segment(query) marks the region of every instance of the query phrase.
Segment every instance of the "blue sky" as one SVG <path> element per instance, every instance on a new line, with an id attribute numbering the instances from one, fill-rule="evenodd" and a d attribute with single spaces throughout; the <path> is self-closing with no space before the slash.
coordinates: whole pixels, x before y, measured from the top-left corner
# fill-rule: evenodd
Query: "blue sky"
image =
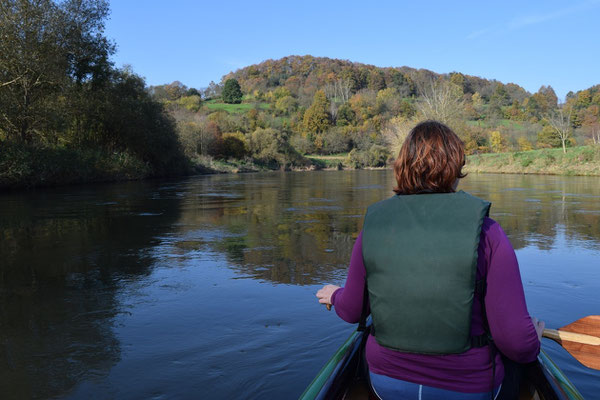
<path id="1" fill-rule="evenodd" d="M 457 71 L 490 79 L 519 84 L 532 93 L 542 85 L 551 85 L 561 99 L 570 90 L 582 90 L 600 82 L 600 0 L 550 1 L 455 2 L 445 1 L 382 1 L 378 2 L 328 1 L 276 1 L 111 0 L 111 16 L 106 28 L 106 35 L 117 43 L 117 52 L 113 58 L 117 66 L 129 64 L 153 86 L 178 80 L 191 87 L 203 88 L 212 80 L 217 82 L 230 71 L 268 59 L 275 59 L 290 55 L 310 55 L 344 59 L 379 66 L 405 66 L 428 69 L 440 73 Z"/>

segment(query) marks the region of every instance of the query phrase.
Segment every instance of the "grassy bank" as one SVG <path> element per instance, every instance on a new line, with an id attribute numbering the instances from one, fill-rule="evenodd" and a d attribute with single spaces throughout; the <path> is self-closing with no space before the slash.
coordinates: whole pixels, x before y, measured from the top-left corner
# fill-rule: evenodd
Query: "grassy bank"
<path id="1" fill-rule="evenodd" d="M 565 175 L 579 175 L 600 176 L 600 146 L 581 146 L 567 149 L 567 154 L 563 153 L 562 149 L 546 149 L 509 153 L 502 153 L 484 154 L 468 156 L 465 168 L 465 172 L 503 173 L 542 174 Z"/>
<path id="2" fill-rule="evenodd" d="M 337 169 L 342 168 L 349 168 L 346 164 L 348 153 L 339 153 L 341 154 L 329 155 L 318 155 L 314 154 L 304 156 L 311 161 L 312 164 L 319 168 Z"/>

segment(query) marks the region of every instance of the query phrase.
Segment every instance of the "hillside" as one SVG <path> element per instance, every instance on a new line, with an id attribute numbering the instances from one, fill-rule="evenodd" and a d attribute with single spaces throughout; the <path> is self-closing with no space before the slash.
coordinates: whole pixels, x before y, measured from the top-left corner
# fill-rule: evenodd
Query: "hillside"
<path id="1" fill-rule="evenodd" d="M 349 61 L 307 55 L 286 57 L 248 66 L 225 75 L 219 84 L 212 83 L 208 88 L 199 91 L 177 82 L 151 88 L 154 98 L 162 102 L 175 118 L 186 155 L 202 164 L 207 159 L 229 160 L 236 165 L 242 160 L 251 168 L 287 168 L 330 165 L 321 156 L 345 154 L 345 165 L 355 168 L 385 166 L 397 152 L 406 134 L 417 121 L 429 118 L 440 120 L 450 125 L 464 141 L 468 154 L 502 153 L 513 151 L 528 151 L 538 148 L 553 148 L 600 143 L 600 85 L 568 95 L 566 103 L 560 104 L 551 86 L 543 86 L 535 93 L 530 93 L 517 84 L 485 79 L 456 72 L 445 74 L 403 66 L 383 68 Z M 238 95 L 230 105 L 224 102 L 221 93 L 227 81 Z"/>

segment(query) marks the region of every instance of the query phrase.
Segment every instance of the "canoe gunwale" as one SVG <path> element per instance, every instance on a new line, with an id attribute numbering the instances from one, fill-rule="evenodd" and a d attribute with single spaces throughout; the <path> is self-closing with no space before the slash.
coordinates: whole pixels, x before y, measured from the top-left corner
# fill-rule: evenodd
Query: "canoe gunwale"
<path id="1" fill-rule="evenodd" d="M 364 333 L 355 330 L 323 367 L 300 397 L 300 400 L 316 400 L 340 398 L 343 394 L 348 379 L 354 379 L 360 363 L 359 356 L 361 347 L 365 342 Z M 544 389 L 548 394 L 542 398 L 565 400 L 583 400 L 583 397 L 561 370 L 550 358 L 543 348 L 539 353 L 537 362 L 533 364 L 538 371 L 529 376 L 538 381 L 537 385 L 544 384 Z"/>

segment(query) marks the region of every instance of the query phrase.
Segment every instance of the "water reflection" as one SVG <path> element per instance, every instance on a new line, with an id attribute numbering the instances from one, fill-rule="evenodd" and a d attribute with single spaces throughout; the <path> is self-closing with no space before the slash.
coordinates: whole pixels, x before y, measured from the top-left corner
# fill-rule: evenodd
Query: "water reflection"
<path id="1" fill-rule="evenodd" d="M 182 207 L 182 222 L 178 240 L 173 243 L 174 247 L 190 246 L 194 243 L 200 248 L 209 248 L 227 255 L 232 266 L 245 276 L 281 283 L 308 284 L 323 282 L 344 274 L 355 237 L 361 228 L 364 211 L 369 204 L 392 194 L 393 174 L 389 171 L 353 171 L 335 172 L 325 171 L 312 174 L 295 174 L 249 175 L 241 179 L 235 176 L 220 176 L 189 182 L 185 189 L 189 196 Z M 600 249 L 600 187 L 595 178 L 500 175 L 472 175 L 460 182 L 462 189 L 493 202 L 491 216 L 500 222 L 517 250 L 532 245 L 542 250 L 554 249 L 558 230 L 563 231 L 569 244 L 596 249 Z"/>
<path id="2" fill-rule="evenodd" d="M 149 185 L 123 184 L 84 189 L 80 188 L 48 190 L 38 193 L 15 194 L 1 198 L 0 221 L 0 390 L 3 398 L 44 398 L 63 395 L 83 379 L 106 374 L 120 359 L 120 345 L 113 332 L 113 317 L 124 311 L 115 294 L 122 283 L 149 274 L 153 259 L 145 250 L 157 242 L 157 238 L 179 218 L 177 206 L 179 200 L 169 192 Z M 155 200 L 148 201 L 151 193 Z"/>

